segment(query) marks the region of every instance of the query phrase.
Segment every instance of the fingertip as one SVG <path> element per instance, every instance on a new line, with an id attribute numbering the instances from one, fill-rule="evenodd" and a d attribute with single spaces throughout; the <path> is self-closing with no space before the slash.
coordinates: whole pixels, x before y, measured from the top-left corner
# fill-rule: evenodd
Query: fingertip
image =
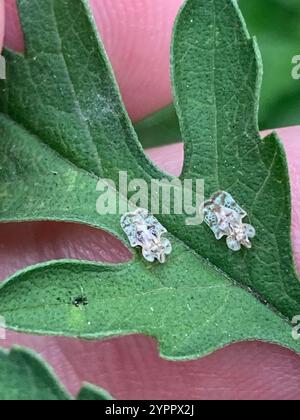
<path id="1" fill-rule="evenodd" d="M 300 230 L 300 126 L 296 126 L 294 127 L 285 128 L 276 130 L 284 145 L 287 156 L 290 176 L 292 199 L 292 237 L 295 261 L 299 274 L 300 272 L 300 238 L 299 234 Z"/>
<path id="2" fill-rule="evenodd" d="M 4 45 L 9 48 L 20 52 L 24 51 L 24 44 L 23 35 L 17 10 L 16 0 L 5 0 L 5 30 Z"/>
<path id="3" fill-rule="evenodd" d="M 179 176 L 182 170 L 184 158 L 184 149 L 182 143 L 178 143 L 176 144 L 148 149 L 145 151 L 148 156 L 159 168 L 168 173 L 175 176 Z"/>

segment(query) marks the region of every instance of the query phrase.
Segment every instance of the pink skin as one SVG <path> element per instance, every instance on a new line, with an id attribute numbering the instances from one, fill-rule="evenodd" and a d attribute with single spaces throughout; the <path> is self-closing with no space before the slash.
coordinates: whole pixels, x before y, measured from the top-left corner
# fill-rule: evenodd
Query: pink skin
<path id="1" fill-rule="evenodd" d="M 105 387 L 119 399 L 137 398 L 198 399 L 298 399 L 300 383 L 300 358 L 284 348 L 262 343 L 241 343 L 232 345 L 198 361 L 175 363 L 159 359 L 154 340 L 141 336 L 132 336 L 99 342 L 86 342 L 64 338 L 38 337 L 8 332 L 8 339 L 0 344 L 9 347 L 14 344 L 21 344 L 34 349 L 47 359 L 71 392 L 75 393 L 83 380 Z M 102 36 L 115 70 L 127 108 L 132 118 L 138 118 L 171 102 L 168 56 L 172 23 L 182 0 L 91 0 L 98 25 L 102 28 Z M 0 275 L 2 279 L 26 265 L 48 260 L 66 257 L 106 261 L 124 261 L 130 257 L 128 251 L 105 233 L 82 226 L 53 223 L 16 224 L 0 225 Z M 293 245 L 297 266 L 300 271 L 300 240 L 298 235 L 300 223 L 300 145 L 299 141 L 300 127 L 278 130 L 286 148 L 291 176 L 293 200 Z M 183 157 L 182 145 L 175 145 L 148 151 L 149 155 L 160 167 L 174 174 L 180 173 Z M 6 0 L 6 45 L 21 50 L 23 44 L 15 10 L 14 0 Z M 0 41 L 3 28 L 3 0 L 0 0 Z"/>

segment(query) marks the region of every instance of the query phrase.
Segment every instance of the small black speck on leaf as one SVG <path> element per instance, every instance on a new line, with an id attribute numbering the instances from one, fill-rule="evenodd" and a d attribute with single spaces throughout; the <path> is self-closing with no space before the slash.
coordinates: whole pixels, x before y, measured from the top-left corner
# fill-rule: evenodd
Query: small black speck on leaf
<path id="1" fill-rule="evenodd" d="M 87 306 L 88 304 L 88 298 L 85 296 L 81 295 L 81 296 L 76 297 L 73 299 L 72 300 L 72 305 L 76 306 L 74 307 Z"/>

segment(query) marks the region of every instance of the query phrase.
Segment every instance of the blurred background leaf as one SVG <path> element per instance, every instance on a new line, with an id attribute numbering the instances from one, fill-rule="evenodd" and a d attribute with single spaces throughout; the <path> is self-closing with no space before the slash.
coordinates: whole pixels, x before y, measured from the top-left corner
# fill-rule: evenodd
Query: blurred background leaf
<path id="1" fill-rule="evenodd" d="M 300 0 L 240 0 L 239 4 L 251 34 L 256 35 L 262 55 L 264 67 L 264 73 L 260 107 L 259 125 L 261 130 L 265 129 L 296 125 L 300 125 L 300 80 L 292 79 L 292 58 L 300 53 Z M 174 142 L 180 140 L 180 132 L 176 114 L 173 105 L 170 106 L 153 114 L 136 124 L 136 129 L 144 147 L 151 147 Z"/>
<path id="2" fill-rule="evenodd" d="M 300 81 L 292 78 L 291 74 L 293 66 L 292 61 L 293 56 L 300 54 L 300 0 L 240 0 L 240 6 L 243 13 L 248 24 L 248 28 L 252 34 L 256 34 L 263 58 L 264 68 L 264 73 L 260 111 L 260 125 L 261 129 L 280 127 L 300 124 Z"/>

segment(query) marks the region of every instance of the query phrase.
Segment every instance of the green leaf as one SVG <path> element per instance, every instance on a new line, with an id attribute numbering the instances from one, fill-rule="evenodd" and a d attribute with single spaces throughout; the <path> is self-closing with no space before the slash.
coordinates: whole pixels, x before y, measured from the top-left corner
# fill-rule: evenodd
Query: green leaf
<path id="1" fill-rule="evenodd" d="M 259 125 L 261 130 L 295 125 L 300 124 L 299 110 L 300 106 L 300 83 L 291 77 L 292 66 L 291 61 L 294 56 L 299 54 L 300 32 L 300 27 L 298 23 L 300 18 L 300 4 L 298 0 L 263 0 L 239 0 L 239 4 L 251 33 L 256 34 L 262 55 L 264 67 L 264 75 L 260 100 Z M 144 147 L 150 147 L 177 142 L 182 138 L 174 105 L 172 104 L 156 112 L 137 123 L 135 127 L 139 135 L 140 140 Z"/>
<path id="2" fill-rule="evenodd" d="M 257 237 L 254 241 L 254 248 L 250 253 L 245 249 L 240 253 L 231 253 L 221 241 L 217 242 L 203 224 L 192 231 L 185 228 L 178 235 L 185 243 L 189 243 L 195 250 L 233 278 L 258 293 L 266 301 L 287 317 L 291 318 L 300 312 L 300 284 L 295 269 L 290 241 L 291 219 L 291 202 L 288 169 L 283 147 L 274 133 L 261 141 L 258 128 L 257 117 L 262 68 L 258 48 L 254 39 L 250 38 L 235 1 L 215 0 L 202 1 L 192 0 L 187 2 L 177 22 L 173 43 L 173 81 L 175 102 L 185 145 L 185 161 L 181 178 L 204 178 L 207 197 L 216 191 L 223 190 L 230 192 L 248 213 L 250 222 L 257 228 Z"/>
<path id="3" fill-rule="evenodd" d="M 13 347 L 9 353 L 0 348 L 0 400 L 4 401 L 9 400 L 52 400 L 73 400 L 71 396 L 59 382 L 51 368 L 46 365 L 44 361 L 33 352 L 27 349 L 19 347 Z M 94 386 L 87 384 L 82 388 L 77 399 L 82 400 L 107 400 L 112 398 L 108 393 Z"/>
<path id="4" fill-rule="evenodd" d="M 140 166 L 153 168 L 150 162 L 145 156 L 125 110 L 108 61 L 100 41 L 87 1 L 77 0 L 58 1 L 18 0 L 19 11 L 26 42 L 26 51 L 25 56 L 8 51 L 4 53 L 8 62 L 7 75 L 7 83 L 2 89 L 0 99 L 0 109 L 12 119 L 29 132 L 38 136 L 39 141 L 49 146 L 62 157 L 66 159 L 79 168 L 97 176 L 111 176 L 116 158 L 120 167 L 128 170 L 127 162 L 131 161 L 131 169 L 138 171 Z"/>
<path id="5" fill-rule="evenodd" d="M 290 194 L 285 157 L 279 141 L 273 136 L 263 141 L 259 139 L 256 121 L 259 73 L 256 62 L 257 50 L 247 34 L 236 5 L 229 0 L 189 0 L 179 16 L 175 29 L 172 61 L 175 96 L 179 118 L 186 145 L 184 177 L 205 179 L 208 195 L 216 189 L 228 189 L 248 212 L 258 231 L 253 250 L 232 254 L 223 241 L 217 242 L 206 226 L 186 226 L 184 215 L 159 216 L 160 221 L 168 228 L 174 251 L 164 265 L 146 263 L 136 251 L 131 261 L 120 266 L 72 261 L 53 261 L 23 270 L 6 281 L 0 289 L 0 312 L 9 328 L 30 333 L 63 335 L 94 339 L 133 333 L 142 333 L 158 338 L 162 356 L 172 359 L 186 359 L 201 356 L 232 342 L 257 339 L 277 343 L 299 351 L 299 344 L 291 338 L 291 324 L 286 319 L 300 313 L 300 285 L 295 273 L 290 244 Z M 83 223 L 106 230 L 128 244 L 120 226 L 120 214 L 101 216 L 96 212 L 98 176 L 106 176 L 117 182 L 121 170 L 127 170 L 129 179 L 142 178 L 150 184 L 151 178 L 160 179 L 166 177 L 145 157 L 123 106 L 108 63 L 85 1 L 71 0 L 44 0 L 42 6 L 31 0 L 18 0 L 27 48 L 25 56 L 6 51 L 8 74 L 7 82 L 1 85 L 0 108 L 0 218 L 2 222 L 32 220 L 56 220 Z"/>

